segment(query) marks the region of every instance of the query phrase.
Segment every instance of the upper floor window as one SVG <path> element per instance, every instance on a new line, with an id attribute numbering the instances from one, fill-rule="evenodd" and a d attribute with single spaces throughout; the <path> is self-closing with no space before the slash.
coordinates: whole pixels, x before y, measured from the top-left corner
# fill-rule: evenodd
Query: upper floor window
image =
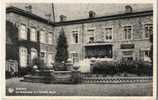
<path id="1" fill-rule="evenodd" d="M 52 33 L 48 33 L 48 44 L 53 44 L 53 34 Z"/>
<path id="2" fill-rule="evenodd" d="M 27 30 L 26 25 L 20 25 L 19 30 L 19 39 L 22 39 L 27 40 Z"/>
<path id="3" fill-rule="evenodd" d="M 31 28 L 30 31 L 30 40 L 33 41 L 37 41 L 37 33 L 35 28 Z"/>
<path id="4" fill-rule="evenodd" d="M 79 35 L 78 31 L 73 31 L 72 38 L 72 43 L 79 43 Z"/>
<path id="5" fill-rule="evenodd" d="M 112 28 L 105 28 L 104 36 L 104 40 L 112 40 Z"/>
<path id="6" fill-rule="evenodd" d="M 89 29 L 87 35 L 88 44 L 89 43 L 93 43 L 95 40 L 94 33 L 95 35 L 94 30 L 95 29 Z"/>
<path id="7" fill-rule="evenodd" d="M 46 43 L 46 35 L 45 31 L 40 31 L 40 42 L 42 43 Z"/>
<path id="8" fill-rule="evenodd" d="M 132 38 L 132 27 L 130 26 L 124 26 L 124 39 L 127 40 L 131 40 Z"/>
<path id="9" fill-rule="evenodd" d="M 153 28 L 152 24 L 145 24 L 144 27 L 145 28 L 144 31 L 145 29 L 144 38 L 149 38 L 152 33 L 153 35 Z"/>

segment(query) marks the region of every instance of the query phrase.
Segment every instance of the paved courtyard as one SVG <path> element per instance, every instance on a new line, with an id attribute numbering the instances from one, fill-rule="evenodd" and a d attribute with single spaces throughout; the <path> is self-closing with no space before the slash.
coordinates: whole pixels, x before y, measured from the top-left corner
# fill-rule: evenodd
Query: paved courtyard
<path id="1" fill-rule="evenodd" d="M 7 95 L 25 95 L 36 96 L 40 95 L 51 96 L 152 96 L 152 83 L 141 83 L 123 84 L 50 84 L 38 83 L 20 82 L 21 78 L 13 78 L 11 79 L 7 79 L 6 82 L 6 91 Z"/>

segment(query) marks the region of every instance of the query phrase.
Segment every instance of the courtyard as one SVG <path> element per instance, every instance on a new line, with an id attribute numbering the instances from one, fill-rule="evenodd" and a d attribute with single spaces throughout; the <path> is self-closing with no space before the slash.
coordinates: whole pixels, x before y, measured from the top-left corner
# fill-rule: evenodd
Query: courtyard
<path id="1" fill-rule="evenodd" d="M 47 96 L 152 96 L 152 82 L 144 83 L 138 83 L 120 84 L 51 84 L 37 83 L 25 82 L 19 81 L 23 79 L 21 78 L 12 78 L 6 80 L 6 95 L 9 96 Z"/>

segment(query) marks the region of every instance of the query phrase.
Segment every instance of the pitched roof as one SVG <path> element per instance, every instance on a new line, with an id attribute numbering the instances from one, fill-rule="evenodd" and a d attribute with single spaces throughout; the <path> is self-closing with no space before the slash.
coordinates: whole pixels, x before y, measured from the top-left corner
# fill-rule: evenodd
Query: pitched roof
<path id="1" fill-rule="evenodd" d="M 6 10 L 6 14 L 7 13 L 13 12 L 19 14 L 23 16 L 29 17 L 35 20 L 37 20 L 44 23 L 55 26 L 69 25 L 76 24 L 86 23 L 97 22 L 101 21 L 114 20 L 118 19 L 131 18 L 145 16 L 152 16 L 153 14 L 153 10 L 143 11 L 137 12 L 127 13 L 119 14 L 104 16 L 92 18 L 88 18 L 75 20 L 67 21 L 60 22 L 56 22 L 48 21 L 48 20 L 36 15 L 36 14 L 31 13 L 24 10 L 20 9 L 16 7 L 10 6 L 12 7 L 8 7 Z"/>
<path id="2" fill-rule="evenodd" d="M 36 15 L 36 14 L 31 13 L 22 9 L 12 6 L 8 7 L 7 6 L 6 13 L 12 13 L 10 12 L 16 13 L 20 15 L 28 17 L 34 19 L 34 20 L 38 20 L 39 21 L 47 24 L 54 25 L 53 22 L 49 21 L 48 20 Z"/>

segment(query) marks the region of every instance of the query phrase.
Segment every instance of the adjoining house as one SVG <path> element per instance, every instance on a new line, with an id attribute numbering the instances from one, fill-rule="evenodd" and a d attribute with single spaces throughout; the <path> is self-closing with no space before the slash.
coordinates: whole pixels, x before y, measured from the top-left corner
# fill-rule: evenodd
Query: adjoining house
<path id="1" fill-rule="evenodd" d="M 11 48 L 9 49 L 10 48 L 6 48 L 6 51 L 10 50 L 9 52 L 6 52 L 7 57 L 6 60 L 11 59 L 12 59 L 10 54 L 12 54 L 16 53 L 17 54 L 16 56 L 18 63 L 19 69 L 24 69 L 31 65 L 34 58 L 39 57 L 44 60 L 44 62 L 47 66 L 51 66 L 51 61 L 53 60 L 55 51 L 54 40 L 54 31 L 53 33 L 54 28 L 52 26 L 53 24 L 47 20 L 35 15 L 29 11 L 22 10 L 15 7 L 8 7 L 6 10 L 7 15 L 6 17 L 7 23 L 12 23 L 10 24 L 6 24 L 7 26 L 6 25 L 7 34 L 10 34 L 7 36 L 7 40 L 11 40 L 12 42 L 12 46 L 18 48 L 10 53 L 11 50 Z M 8 47 L 9 43 L 7 42 L 7 47 Z M 7 28 L 10 27 L 9 29 Z"/>
<path id="2" fill-rule="evenodd" d="M 122 60 L 120 59 L 129 60 L 146 60 L 150 61 L 149 53 L 151 46 L 150 37 L 153 32 L 153 10 L 141 11 L 135 12 L 131 6 L 127 5 L 125 8 L 124 13 L 117 14 L 105 16 L 96 17 L 97 12 L 92 11 L 86 12 L 89 14 L 89 18 L 74 20 L 67 20 L 68 16 L 62 15 L 60 17 L 60 22 L 53 22 L 48 19 L 45 19 L 32 13 L 31 11 L 24 10 L 14 7 L 8 7 L 6 10 L 6 18 L 7 22 L 12 23 L 14 28 L 18 31 L 8 31 L 13 29 L 11 28 L 7 30 L 7 37 L 9 42 L 5 45 L 14 45 L 17 49 L 17 59 L 19 68 L 24 68 L 31 64 L 33 58 L 38 57 L 42 58 L 47 66 L 51 66 L 51 63 L 54 59 L 56 51 L 55 46 L 56 48 L 56 42 L 61 28 L 63 28 L 68 40 L 68 46 L 69 56 L 73 61 L 75 63 L 80 61 L 86 58 L 110 58 L 116 60 Z M 5 53 L 8 55 L 7 60 L 14 57 L 10 57 L 8 52 Z M 6 52 L 9 49 L 7 48 Z"/>

